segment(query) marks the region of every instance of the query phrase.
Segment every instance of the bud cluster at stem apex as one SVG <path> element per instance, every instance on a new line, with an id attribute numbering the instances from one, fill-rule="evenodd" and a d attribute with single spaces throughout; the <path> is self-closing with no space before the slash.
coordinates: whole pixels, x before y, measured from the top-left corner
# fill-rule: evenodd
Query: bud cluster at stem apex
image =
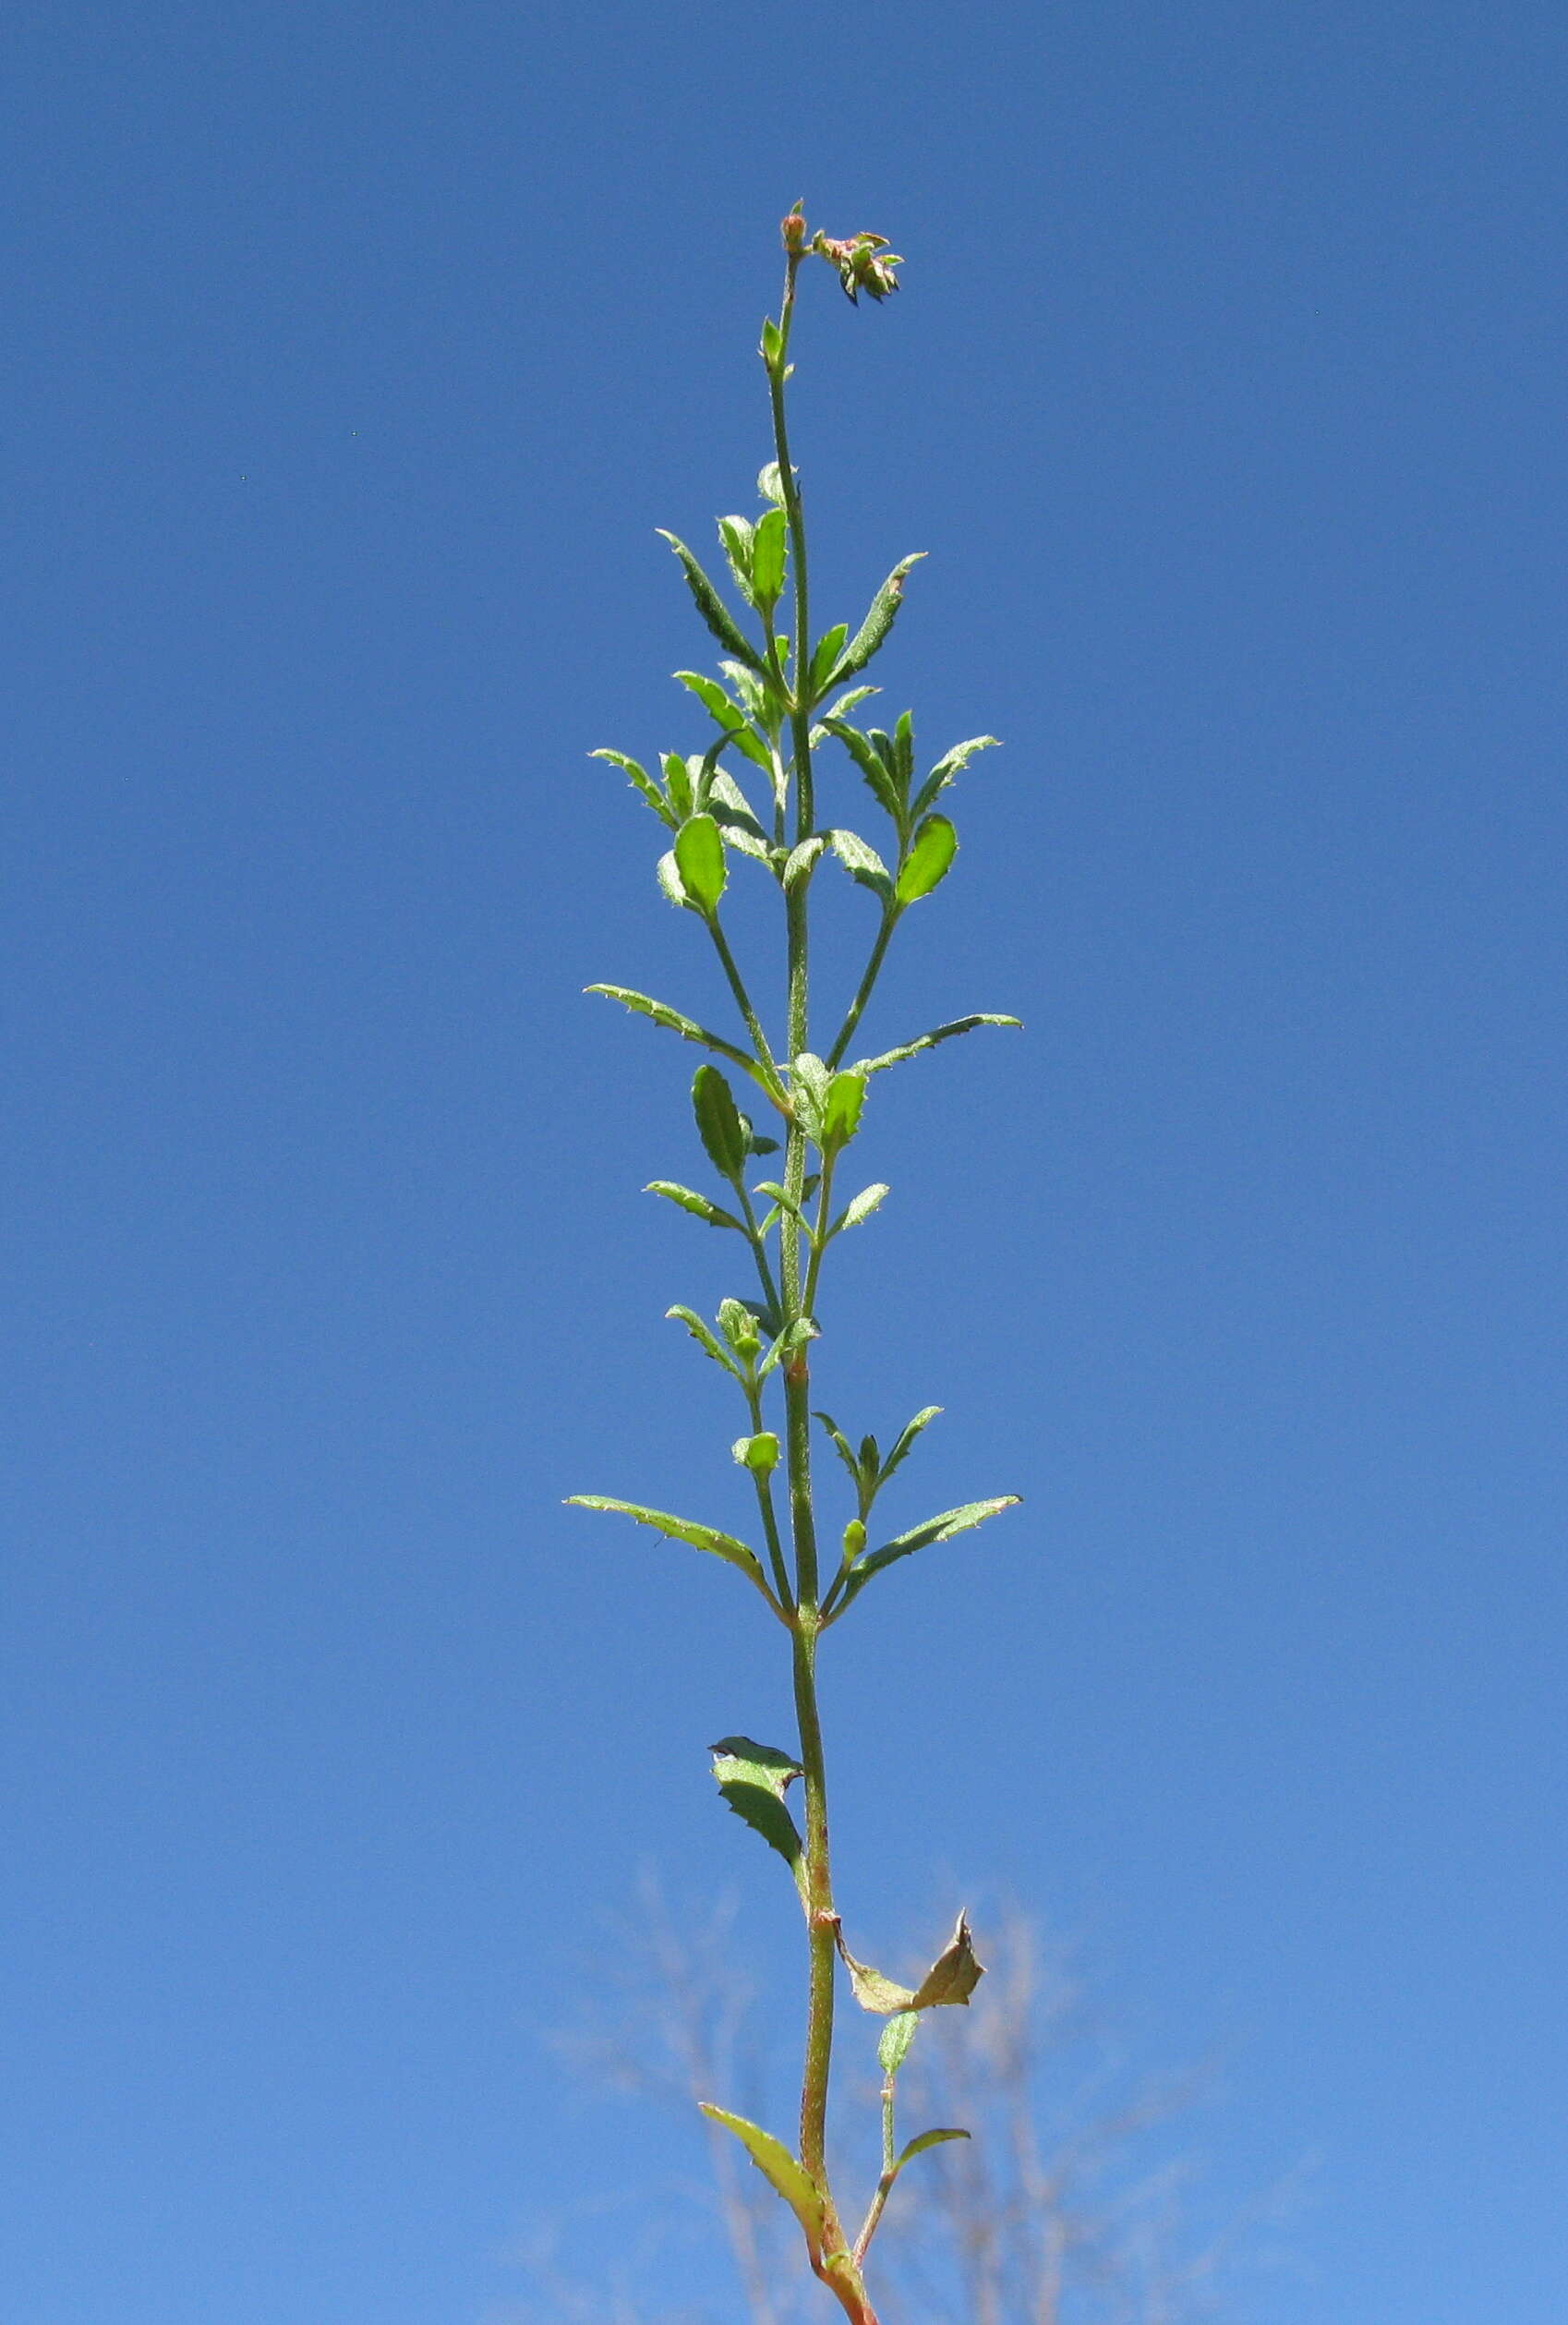
<path id="1" fill-rule="evenodd" d="M 890 251 L 886 238 L 866 231 L 838 240 L 820 232 L 809 236 L 806 222 L 798 205 L 782 221 L 781 228 L 785 248 L 792 259 L 819 254 L 836 268 L 847 297 L 855 304 L 862 289 L 878 302 L 899 287 L 894 271 L 904 260 Z"/>

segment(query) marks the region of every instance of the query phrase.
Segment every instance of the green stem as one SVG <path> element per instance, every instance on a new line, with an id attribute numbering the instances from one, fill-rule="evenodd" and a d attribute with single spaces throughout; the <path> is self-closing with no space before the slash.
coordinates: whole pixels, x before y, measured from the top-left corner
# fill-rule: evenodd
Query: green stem
<path id="1" fill-rule="evenodd" d="M 825 1061 L 831 1072 L 837 1070 L 871 995 L 881 968 L 899 914 L 897 908 L 885 905 L 883 922 L 868 960 L 866 968 L 832 1049 Z"/>
<path id="2" fill-rule="evenodd" d="M 740 1203 L 766 1303 L 781 1326 L 784 1320 L 778 1293 L 766 1253 L 765 1241 L 757 1221 L 750 1193 L 741 1175 L 730 1182 Z"/>
<path id="3" fill-rule="evenodd" d="M 896 2075 L 888 2072 L 882 2088 L 883 2168 L 865 2219 L 853 2248 L 852 2258 L 857 2270 L 861 2265 L 877 2226 L 898 2173 L 895 2152 L 894 2115 Z"/>
<path id="4" fill-rule="evenodd" d="M 771 1082 L 778 1096 L 784 1096 L 782 1080 L 766 1038 L 715 912 L 704 916 L 733 995 L 755 1046 L 758 1060 Z"/>

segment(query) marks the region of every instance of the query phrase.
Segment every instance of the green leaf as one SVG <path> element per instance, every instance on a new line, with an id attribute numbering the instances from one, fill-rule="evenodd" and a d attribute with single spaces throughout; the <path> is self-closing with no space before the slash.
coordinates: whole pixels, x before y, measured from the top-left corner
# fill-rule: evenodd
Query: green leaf
<path id="1" fill-rule="evenodd" d="M 692 767 L 682 755 L 670 752 L 662 755 L 661 761 L 670 805 L 678 819 L 683 820 L 691 816 L 696 804 Z"/>
<path id="2" fill-rule="evenodd" d="M 600 748 L 589 753 L 588 757 L 604 760 L 622 769 L 645 801 L 669 828 L 674 829 L 679 819 L 662 793 L 657 782 L 638 762 L 625 755 L 609 748 Z"/>
<path id="3" fill-rule="evenodd" d="M 984 1971 L 976 1958 L 966 1914 L 960 1910 L 952 1939 L 928 1972 L 915 1994 L 911 2007 L 918 2011 L 934 2006 L 966 2005 Z"/>
<path id="4" fill-rule="evenodd" d="M 608 984 L 594 984 L 584 991 L 613 999 L 633 1012 L 647 1016 L 652 1022 L 732 1060 L 766 1089 L 766 1078 L 759 1063 L 725 1038 L 718 1035 L 668 1005 L 634 990 Z"/>
<path id="5" fill-rule="evenodd" d="M 799 1318 L 778 1336 L 758 1368 L 758 1381 L 763 1380 L 780 1362 L 818 1335 L 818 1328 L 810 1318 Z"/>
<path id="6" fill-rule="evenodd" d="M 568 1504 L 599 1511 L 626 1515 L 663 1535 L 718 1556 L 737 1568 L 768 1595 L 758 1558 L 748 1546 L 722 1531 L 612 1497 L 592 1495 L 576 1495 L 567 1497 Z"/>
<path id="7" fill-rule="evenodd" d="M 900 790 L 906 796 L 912 775 L 913 758 L 913 739 L 912 714 L 907 709 L 899 717 L 894 733 L 894 773 L 899 783 Z"/>
<path id="8" fill-rule="evenodd" d="M 777 369 L 782 357 L 784 344 L 779 325 L 769 316 L 764 321 L 760 346 L 760 351 L 766 365 L 770 371 Z"/>
<path id="9" fill-rule="evenodd" d="M 916 2155 L 944 2142 L 971 2139 L 971 2135 L 968 2130 L 950 2127 L 940 2127 L 928 2130 L 910 2140 L 903 2149 L 894 2167 L 895 2176 Z"/>
<path id="10" fill-rule="evenodd" d="M 753 585 L 759 609 L 770 610 L 781 595 L 784 581 L 788 541 L 788 520 L 783 509 L 774 508 L 766 513 L 756 525 L 754 541 Z"/>
<path id="11" fill-rule="evenodd" d="M 873 890 L 886 902 L 893 894 L 893 883 L 883 861 L 874 849 L 854 832 L 836 828 L 826 835 L 835 854 L 858 883 Z"/>
<path id="12" fill-rule="evenodd" d="M 1007 1496 L 978 1501 L 954 1508 L 911 1530 L 854 1562 L 849 1573 L 843 1595 L 837 1612 L 844 1612 L 874 1576 L 897 1560 L 931 1544 L 978 1526 L 989 1518 L 1019 1503 L 1020 1496 Z"/>
<path id="13" fill-rule="evenodd" d="M 704 1320 L 687 1306 L 674 1305 L 665 1312 L 667 1320 L 678 1320 L 683 1323 L 693 1338 L 709 1357 L 744 1385 L 746 1375 L 728 1349 L 722 1345 Z"/>
<path id="14" fill-rule="evenodd" d="M 908 2010 L 892 2016 L 885 2026 L 878 2043 L 878 2061 L 886 2075 L 896 2075 L 906 2059 L 920 2025 L 919 2014 Z"/>
<path id="15" fill-rule="evenodd" d="M 699 1136 L 710 1160 L 720 1176 L 733 1182 L 740 1177 L 747 1158 L 748 1144 L 730 1086 L 718 1068 L 705 1063 L 696 1069 L 692 1086 L 693 1108 Z"/>
<path id="16" fill-rule="evenodd" d="M 745 757 L 771 776 L 772 762 L 766 745 L 749 725 L 745 715 L 716 680 L 703 673 L 679 670 L 673 676 L 697 697 L 717 723 Z"/>
<path id="17" fill-rule="evenodd" d="M 826 835 L 815 832 L 798 843 L 790 853 L 783 866 L 782 880 L 786 890 L 791 890 L 805 876 L 828 846 Z"/>
<path id="18" fill-rule="evenodd" d="M 718 530 L 732 576 L 748 603 L 754 603 L 751 584 L 751 567 L 753 526 L 745 517 L 735 515 L 718 520 Z"/>
<path id="19" fill-rule="evenodd" d="M 809 1136 L 815 1138 L 819 1130 L 829 1081 L 828 1070 L 821 1060 L 813 1053 L 803 1052 L 790 1062 L 790 1093 L 792 1108 Z"/>
<path id="20" fill-rule="evenodd" d="M 676 856 L 672 849 L 660 855 L 656 866 L 656 874 L 662 891 L 669 902 L 681 909 L 689 909 L 689 902 L 681 880 Z"/>
<path id="21" fill-rule="evenodd" d="M 718 824 L 706 814 L 691 817 L 677 832 L 673 853 L 685 898 L 704 917 L 711 918 L 723 893 L 727 879 L 724 846 Z"/>
<path id="22" fill-rule="evenodd" d="M 806 2239 L 809 2253 L 814 2262 L 821 2258 L 826 2233 L 825 2199 L 807 2172 L 782 2143 L 746 2120 L 708 2102 L 700 2102 L 701 2113 L 730 2131 L 744 2146 L 753 2162 L 797 2217 Z"/>
<path id="23" fill-rule="evenodd" d="M 899 561 L 879 590 L 861 627 L 834 669 L 831 684 L 859 672 L 878 650 L 888 635 L 899 610 L 907 575 L 926 552 L 916 552 Z"/>
<path id="24" fill-rule="evenodd" d="M 800 1226 L 808 1241 L 814 1242 L 814 1235 L 810 1222 L 806 1217 L 802 1204 L 798 1204 L 782 1184 L 775 1181 L 759 1181 L 754 1189 L 754 1193 L 766 1197 L 776 1209 L 761 1225 L 764 1232 L 778 1210 L 786 1211 Z"/>
<path id="25" fill-rule="evenodd" d="M 836 667 L 848 636 L 848 624 L 838 624 L 830 628 L 818 641 L 811 658 L 808 679 L 808 692 L 814 701 L 832 682 L 832 673 Z"/>
<path id="26" fill-rule="evenodd" d="M 658 1195 L 713 1227 L 744 1231 L 741 1221 L 699 1193 L 676 1182 L 654 1181 L 647 1184 L 643 1191 Z"/>
<path id="27" fill-rule="evenodd" d="M 785 506 L 785 497 L 778 463 L 773 462 L 766 465 L 759 472 L 756 481 L 758 497 L 781 509 Z"/>
<path id="28" fill-rule="evenodd" d="M 849 752 L 879 805 L 901 829 L 903 810 L 897 786 L 867 736 L 840 718 L 830 714 L 824 719 L 818 732 L 829 734 L 839 741 Z"/>
<path id="29" fill-rule="evenodd" d="M 877 1057 L 857 1061 L 855 1070 L 866 1075 L 886 1070 L 947 1040 L 982 1026 L 1019 1027 L 1022 1022 L 1011 1014 L 976 1013 L 951 1022 Z"/>
<path id="30" fill-rule="evenodd" d="M 689 549 L 679 538 L 662 528 L 657 528 L 681 561 L 694 603 L 711 633 L 744 664 L 760 673 L 766 666 L 734 620 L 715 587 Z"/>
<path id="31" fill-rule="evenodd" d="M 891 1190 L 886 1183 L 876 1182 L 864 1189 L 853 1198 L 828 1230 L 830 1238 L 861 1223 L 874 1213 Z"/>
<path id="32" fill-rule="evenodd" d="M 821 1410 L 814 1410 L 814 1416 L 824 1427 L 860 1494 L 867 1482 L 862 1476 L 859 1462 L 848 1441 L 829 1414 Z"/>
<path id="33" fill-rule="evenodd" d="M 967 740 L 955 746 L 939 760 L 922 787 L 914 802 L 912 813 L 917 817 L 923 815 L 943 789 L 954 780 L 971 757 L 985 748 L 1000 746 L 998 738 L 987 735 Z"/>
<path id="34" fill-rule="evenodd" d="M 833 1074 L 822 1102 L 820 1141 L 824 1153 L 837 1155 L 850 1142 L 858 1131 L 865 1096 L 865 1078 L 850 1069 Z"/>
<path id="35" fill-rule="evenodd" d="M 944 1409 L 933 1406 L 923 1409 L 913 1417 L 900 1434 L 880 1471 L 879 1483 L 886 1483 L 909 1453 L 918 1436 Z"/>
<path id="36" fill-rule="evenodd" d="M 803 1850 L 801 1836 L 784 1800 L 789 1784 L 803 1774 L 799 1762 L 787 1753 L 738 1736 L 726 1738 L 710 1747 L 714 1755 L 713 1773 L 726 1804 L 774 1847 L 788 1864 L 804 1898 Z"/>
<path id="37" fill-rule="evenodd" d="M 957 833 L 948 818 L 939 814 L 931 814 L 917 827 L 907 856 L 898 875 L 894 894 L 901 908 L 923 898 L 934 890 L 948 871 L 958 850 Z"/>

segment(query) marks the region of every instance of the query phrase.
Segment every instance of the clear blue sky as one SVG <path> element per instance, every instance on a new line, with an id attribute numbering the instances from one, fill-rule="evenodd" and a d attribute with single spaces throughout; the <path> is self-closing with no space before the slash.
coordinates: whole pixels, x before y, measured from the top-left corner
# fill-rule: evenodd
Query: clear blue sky
<path id="1" fill-rule="evenodd" d="M 867 1165 L 894 1199 L 847 1247 L 824 1399 L 877 1428 L 934 1399 L 907 1518 L 1015 1489 L 1027 1507 L 887 1579 L 872 1624 L 836 1634 L 827 1708 L 854 1920 L 887 1955 L 922 1935 L 940 1871 L 1092 1930 L 1153 2051 L 1228 2046 L 1219 2181 L 1241 2191 L 1319 2158 L 1293 2268 L 1254 2287 L 1243 2325 L 1559 2325 L 1568 2308 L 1563 1938 L 1564 219 L 1568 26 L 1549 6 L 18 6 L 6 32 L 6 2325 L 473 2325 L 517 2294 L 506 2247 L 535 2210 L 588 2201 L 659 2162 L 632 2122 L 565 2113 L 529 2029 L 574 2004 L 646 1858 L 678 1892 L 736 1883 L 764 1969 L 790 1980 L 795 1934 L 771 1870 L 711 1794 L 704 1745 L 784 1719 L 781 1674 L 730 1578 L 560 1506 L 578 1487 L 741 1516 L 718 1379 L 661 1310 L 712 1304 L 726 1254 L 637 1192 L 691 1171 L 689 1051 L 578 993 L 609 976 L 718 1014 L 707 962 L 651 886 L 650 825 L 590 749 L 701 739 L 667 675 L 702 644 L 655 527 L 706 538 L 767 450 L 755 325 L 777 292 L 776 219 L 882 229 L 908 257 L 905 291 L 852 314 L 824 273 L 801 324 L 798 451 L 815 512 L 818 606 L 854 615 L 896 554 L 930 551 L 882 670 L 931 745 L 991 729 L 957 809 L 964 850 L 874 1030 L 891 1040 L 954 1009 L 1015 1008 L 1029 1023 L 911 1065 L 878 1096 Z"/>

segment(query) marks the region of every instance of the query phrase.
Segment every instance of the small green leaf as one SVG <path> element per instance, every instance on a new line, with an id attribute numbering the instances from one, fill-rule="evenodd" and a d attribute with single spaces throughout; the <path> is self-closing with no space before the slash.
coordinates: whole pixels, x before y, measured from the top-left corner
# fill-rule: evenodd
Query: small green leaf
<path id="1" fill-rule="evenodd" d="M 782 2143 L 746 2120 L 707 2102 L 699 2102 L 706 2116 L 730 2131 L 744 2146 L 753 2162 L 797 2217 L 806 2239 L 808 2250 L 814 2263 L 821 2258 L 827 2227 L 824 2198 L 810 2176 Z"/>
<path id="2" fill-rule="evenodd" d="M 758 1558 L 747 1545 L 721 1531 L 613 1497 L 592 1495 L 576 1495 L 567 1497 L 568 1506 L 578 1506 L 597 1511 L 623 1514 L 664 1535 L 719 1557 L 743 1573 L 768 1595 Z"/>
<path id="3" fill-rule="evenodd" d="M 947 1040 L 982 1026 L 1019 1027 L 1022 1021 L 1008 1014 L 977 1013 L 942 1025 L 911 1042 L 874 1058 L 857 1061 L 856 1070 L 866 1075 L 886 1070 Z"/>
<path id="4" fill-rule="evenodd" d="M 1019 1503 L 1020 1496 L 1007 1496 L 975 1502 L 954 1508 L 899 1536 L 854 1563 L 849 1573 L 842 1598 L 836 1612 L 841 1613 L 852 1603 L 870 1579 L 897 1560 L 931 1544 L 978 1526 L 989 1518 Z"/>
<path id="5" fill-rule="evenodd" d="M 832 682 L 832 676 L 848 636 L 848 624 L 838 624 L 830 628 L 818 641 L 811 658 L 808 679 L 808 693 L 814 701 Z"/>
<path id="6" fill-rule="evenodd" d="M 924 814 L 943 789 L 952 782 L 971 757 L 987 747 L 1000 747 L 998 737 L 984 735 L 960 743 L 947 753 L 932 770 L 915 799 L 912 811 L 916 817 Z"/>
<path id="7" fill-rule="evenodd" d="M 953 825 L 944 815 L 931 814 L 918 826 L 896 882 L 895 896 L 901 908 L 931 893 L 947 873 L 958 850 L 958 839 Z"/>
<path id="8" fill-rule="evenodd" d="M 762 1432 L 754 1435 L 739 1438 L 732 1447 L 732 1455 L 737 1463 L 766 1478 L 777 1467 L 780 1457 L 779 1440 L 772 1432 Z"/>
<path id="9" fill-rule="evenodd" d="M 656 874 L 662 891 L 669 902 L 681 909 L 688 909 L 688 900 L 681 883 L 675 854 L 672 849 L 661 855 L 656 864 Z"/>
<path id="10" fill-rule="evenodd" d="M 674 678 L 694 694 L 727 736 L 748 759 L 771 775 L 772 762 L 766 745 L 751 728 L 740 708 L 733 703 L 717 681 L 700 672 L 677 671 Z"/>
<path id="11" fill-rule="evenodd" d="M 933 1406 L 923 1409 L 913 1417 L 899 1435 L 880 1471 L 879 1483 L 885 1484 L 906 1457 L 918 1436 L 931 1422 L 940 1414 L 943 1409 Z"/>
<path id="12" fill-rule="evenodd" d="M 837 1155 L 850 1142 L 858 1131 L 865 1096 L 865 1078 L 850 1069 L 833 1075 L 822 1102 L 820 1143 L 825 1154 Z"/>
<path id="13" fill-rule="evenodd" d="M 879 2039 L 877 2055 L 885 2074 L 896 2075 L 906 2059 L 920 2025 L 919 2014 L 910 2011 L 897 2014 L 889 2018 Z"/>
<path id="14" fill-rule="evenodd" d="M 829 714 L 823 721 L 819 731 L 837 738 L 849 752 L 880 806 L 902 829 L 902 805 L 897 786 L 868 737 L 841 718 Z"/>
<path id="15" fill-rule="evenodd" d="M 859 1493 L 864 1483 L 858 1461 L 846 1438 L 830 1415 L 821 1410 L 815 1410 L 814 1415 L 826 1431 L 843 1462 Z"/>
<path id="16" fill-rule="evenodd" d="M 678 1320 L 683 1323 L 693 1338 L 709 1357 L 744 1385 L 745 1374 L 730 1352 L 719 1341 L 703 1319 L 688 1307 L 676 1305 L 665 1312 L 667 1320 Z"/>
<path id="17" fill-rule="evenodd" d="M 764 515 L 754 529 L 752 582 L 759 608 L 770 611 L 780 596 L 784 583 L 788 539 L 788 521 L 784 510 L 776 508 Z"/>
<path id="18" fill-rule="evenodd" d="M 916 552 L 901 560 L 878 591 L 862 626 L 834 669 L 831 684 L 860 672 L 887 639 L 901 602 L 904 584 L 910 570 L 926 552 Z"/>
<path id="19" fill-rule="evenodd" d="M 758 1062 L 725 1038 L 716 1035 L 673 1008 L 642 993 L 609 984 L 592 984 L 584 991 L 613 999 L 633 1012 L 647 1016 L 652 1022 L 732 1060 L 766 1089 L 766 1080 Z"/>
<path id="20" fill-rule="evenodd" d="M 938 2006 L 967 2004 L 984 1970 L 976 1958 L 966 1914 L 959 1911 L 953 1936 L 916 1992 L 911 2006 L 915 2011 Z"/>
<path id="21" fill-rule="evenodd" d="M 695 805 L 694 779 L 691 764 L 681 754 L 670 752 L 662 755 L 661 761 L 670 805 L 678 819 L 683 820 L 692 815 Z"/>
<path id="22" fill-rule="evenodd" d="M 732 1298 L 725 1298 L 720 1303 L 718 1314 L 718 1324 L 726 1342 L 738 1357 L 748 1361 L 760 1354 L 762 1344 L 759 1333 L 759 1318 L 741 1302 Z"/>
<path id="23" fill-rule="evenodd" d="M 910 2140 L 903 2149 L 895 2166 L 895 2175 L 916 2155 L 944 2142 L 971 2139 L 971 2134 L 965 2129 L 947 2127 L 930 2129 Z"/>
<path id="24" fill-rule="evenodd" d="M 758 1381 L 762 1380 L 782 1361 L 818 1335 L 818 1328 L 810 1318 L 800 1318 L 784 1329 L 774 1341 L 758 1368 Z"/>
<path id="25" fill-rule="evenodd" d="M 679 538 L 662 528 L 657 528 L 681 561 L 694 603 L 710 631 L 730 652 L 753 670 L 762 672 L 765 664 L 733 619 L 715 587 L 689 549 Z"/>
<path id="26" fill-rule="evenodd" d="M 696 1069 L 692 1086 L 693 1108 L 699 1136 L 710 1161 L 722 1178 L 733 1181 L 739 1179 L 747 1159 L 748 1143 L 730 1086 L 719 1069 L 705 1063 Z"/>
<path id="27" fill-rule="evenodd" d="M 803 1774 L 799 1762 L 789 1754 L 742 1736 L 725 1738 L 710 1748 L 714 1755 L 713 1773 L 726 1804 L 774 1847 L 789 1865 L 804 1901 L 805 1890 L 802 1843 L 784 1799 L 790 1783 Z"/>
<path id="28" fill-rule="evenodd" d="M 678 819 L 655 781 L 638 762 L 623 754 L 608 748 L 600 748 L 590 753 L 588 757 L 604 760 L 621 769 L 645 802 L 668 827 L 674 829 Z"/>
<path id="29" fill-rule="evenodd" d="M 713 1227 L 744 1231 L 741 1221 L 699 1193 L 675 1182 L 655 1181 L 647 1184 L 643 1191 L 657 1194 Z"/>
<path id="30" fill-rule="evenodd" d="M 765 318 L 762 330 L 760 351 L 769 371 L 777 370 L 783 356 L 784 342 L 778 325 L 772 318 Z"/>
<path id="31" fill-rule="evenodd" d="M 871 890 L 886 902 L 893 894 L 893 883 L 883 861 L 874 849 L 851 830 L 835 829 L 826 835 L 835 854 L 858 883 Z"/>
<path id="32" fill-rule="evenodd" d="M 689 903 L 706 918 L 712 916 L 723 893 L 727 878 L 723 841 L 713 817 L 704 814 L 692 817 L 678 830 L 673 852 L 682 890 Z"/>
<path id="33" fill-rule="evenodd" d="M 751 566 L 753 527 L 745 517 L 735 515 L 718 520 L 718 531 L 733 578 L 748 603 L 754 603 L 751 584 Z"/>
<path id="34" fill-rule="evenodd" d="M 821 1060 L 813 1053 L 803 1052 L 790 1062 L 790 1090 L 792 1109 L 809 1135 L 815 1138 L 821 1124 L 823 1106 L 826 1102 L 829 1079 L 828 1070 Z"/>
<path id="35" fill-rule="evenodd" d="M 790 853 L 783 866 L 782 880 L 786 890 L 791 890 L 803 878 L 828 845 L 826 835 L 815 832 L 798 843 Z"/>
<path id="36" fill-rule="evenodd" d="M 759 472 L 756 482 L 758 497 L 781 509 L 785 506 L 785 496 L 782 485 L 780 469 L 777 461 L 766 465 Z"/>
<path id="37" fill-rule="evenodd" d="M 886 1183 L 876 1182 L 863 1190 L 853 1198 L 829 1229 L 829 1235 L 834 1236 L 862 1222 L 878 1208 L 891 1190 Z"/>

